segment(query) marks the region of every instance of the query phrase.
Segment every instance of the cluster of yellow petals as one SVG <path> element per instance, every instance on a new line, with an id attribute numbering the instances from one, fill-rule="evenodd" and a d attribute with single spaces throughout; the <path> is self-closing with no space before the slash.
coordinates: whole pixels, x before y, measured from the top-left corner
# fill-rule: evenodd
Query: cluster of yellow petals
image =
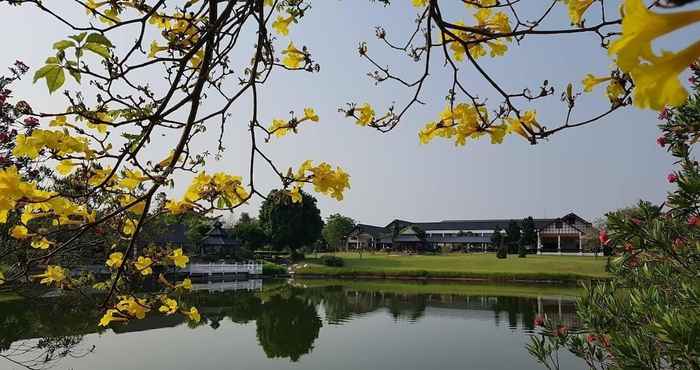
<path id="1" fill-rule="evenodd" d="M 12 153 L 17 157 L 26 157 L 30 159 L 36 159 L 42 149 L 47 149 L 57 156 L 65 156 L 70 154 L 81 153 L 88 159 L 94 157 L 94 152 L 89 146 L 88 140 L 83 137 L 76 137 L 70 134 L 66 131 L 56 131 L 37 129 L 28 136 L 24 134 L 17 135 L 15 146 Z"/>
<path id="2" fill-rule="evenodd" d="M 468 27 L 479 29 L 479 33 L 466 30 L 452 30 L 456 38 L 452 35 L 443 33 L 443 41 L 448 44 L 456 61 L 464 61 L 467 52 L 475 59 L 488 55 L 492 57 L 496 57 L 504 55 L 508 49 L 505 41 L 510 42 L 512 38 L 508 36 L 500 38 L 492 38 L 484 36 L 482 33 L 501 34 L 507 34 L 512 32 L 508 15 L 501 11 L 495 12 L 490 8 L 479 8 L 473 15 L 477 23 Z M 459 21 L 455 23 L 460 26 L 466 27 L 465 22 Z M 465 49 L 465 43 L 468 44 Z"/>
<path id="3" fill-rule="evenodd" d="M 173 214 L 181 214 L 195 207 L 198 201 L 203 200 L 216 202 L 216 208 L 232 208 L 246 201 L 249 197 L 249 193 L 243 185 L 241 177 L 231 175 L 221 172 L 209 175 L 202 170 L 193 180 L 189 186 L 182 200 L 168 200 L 165 206 L 168 211 Z"/>
<path id="4" fill-rule="evenodd" d="M 290 132 L 297 133 L 297 128 L 299 124 L 306 121 L 319 122 L 319 116 L 315 112 L 313 108 L 304 108 L 304 117 L 300 118 L 294 118 L 290 121 L 286 121 L 282 119 L 273 119 L 272 124 L 268 127 L 268 131 L 278 137 L 282 137 Z"/>
<path id="5" fill-rule="evenodd" d="M 357 120 L 356 123 L 361 126 L 366 126 L 370 124 L 374 121 L 375 117 L 375 112 L 369 103 L 364 103 L 363 105 L 354 108 L 354 111 L 357 116 Z"/>
<path id="6" fill-rule="evenodd" d="M 61 267 L 53 265 L 49 265 L 43 274 L 33 276 L 36 278 L 42 278 L 40 281 L 41 284 L 51 285 L 51 284 L 55 283 L 59 285 L 66 279 L 67 275 L 67 271 Z"/>
<path id="7" fill-rule="evenodd" d="M 343 194 L 345 190 L 350 188 L 349 179 L 349 174 L 339 167 L 333 168 L 327 163 L 323 162 L 315 166 L 311 160 L 307 160 L 299 167 L 295 175 L 295 179 L 299 181 L 310 181 L 314 186 L 314 190 L 319 193 L 325 194 L 340 201 L 343 199 Z M 300 202 L 302 198 L 299 193 L 304 183 L 300 183 L 292 189 L 291 194 L 293 202 Z"/>
<path id="8" fill-rule="evenodd" d="M 293 69 L 300 68 L 306 60 L 306 54 L 302 51 L 298 49 L 294 46 L 293 42 L 290 41 L 287 48 L 281 52 L 283 53 L 282 63 L 288 68 Z"/>
<path id="9" fill-rule="evenodd" d="M 700 10 L 674 12 L 668 13 L 658 13 L 650 11 L 642 0 L 625 0 L 623 7 L 622 36 L 610 44 L 609 53 L 616 57 L 616 63 L 622 71 L 630 74 L 634 82 L 633 101 L 637 107 L 661 110 L 667 105 L 677 106 L 686 101 L 688 94 L 679 79 L 679 75 L 694 61 L 700 58 L 700 41 L 697 41 L 686 48 L 676 53 L 665 51 L 659 56 L 652 50 L 652 43 L 655 39 L 696 22 L 700 21 Z"/>
<path id="10" fill-rule="evenodd" d="M 605 82 L 609 82 L 606 89 L 606 94 L 612 103 L 619 103 L 624 95 L 625 91 L 623 84 L 620 79 L 612 76 L 601 77 L 597 77 L 592 74 L 587 74 L 582 81 L 584 88 L 584 92 L 591 92 L 598 85 Z"/>
<path id="11" fill-rule="evenodd" d="M 113 252 L 115 253 L 111 253 L 108 259 L 105 263 L 108 266 L 113 269 L 117 269 L 121 267 L 124 261 L 124 254 L 120 252 Z"/>
<path id="12" fill-rule="evenodd" d="M 152 270 L 153 260 L 149 257 L 139 256 L 135 262 L 134 261 L 134 266 L 141 274 L 142 275 L 146 276 L 152 274 Z"/>
<path id="13" fill-rule="evenodd" d="M 467 103 L 460 103 L 454 106 L 447 106 L 441 113 L 438 121 L 430 122 L 418 133 L 420 143 L 425 145 L 437 137 L 454 140 L 456 146 L 464 146 L 468 139 L 477 139 L 485 135 L 489 135 L 492 144 L 500 144 L 507 134 L 515 133 L 529 140 L 531 135 L 528 131 L 540 127 L 534 111 L 526 111 L 520 118 L 508 117 L 501 120 L 501 124 L 494 124 L 490 122 L 487 110 L 484 106 L 477 107 Z"/>
<path id="14" fill-rule="evenodd" d="M 175 250 L 174 250 L 172 254 L 169 257 L 172 261 L 174 265 L 180 268 L 185 268 L 186 266 L 189 262 L 189 257 L 185 255 L 182 249 L 183 248 L 179 248 Z"/>
<path id="15" fill-rule="evenodd" d="M 178 302 L 175 300 L 171 298 L 164 296 L 163 296 L 161 300 L 162 300 L 162 304 L 159 308 L 159 312 L 163 313 L 167 315 L 171 315 L 177 312 L 178 306 Z"/>
<path id="16" fill-rule="evenodd" d="M 272 28 L 281 35 L 286 36 L 289 34 L 289 25 L 296 19 L 292 14 L 287 17 L 278 16 L 272 24 Z"/>
<path id="17" fill-rule="evenodd" d="M 117 311 L 128 313 L 132 317 L 139 319 L 145 319 L 146 313 L 150 311 L 150 307 L 147 300 L 143 298 L 136 298 L 132 296 L 121 296 L 119 301 L 116 306 Z"/>
<path id="18" fill-rule="evenodd" d="M 588 10 L 595 0 L 567 0 L 568 10 L 568 14 L 572 24 L 579 26 L 583 26 L 583 17 L 584 13 Z"/>

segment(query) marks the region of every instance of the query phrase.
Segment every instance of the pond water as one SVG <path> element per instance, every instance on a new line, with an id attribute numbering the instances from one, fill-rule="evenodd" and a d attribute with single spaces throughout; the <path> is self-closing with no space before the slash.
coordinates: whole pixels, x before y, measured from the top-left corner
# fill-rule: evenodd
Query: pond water
<path id="1" fill-rule="evenodd" d="M 76 305 L 60 298 L 0 303 L 0 369 L 46 368 L 98 370 L 107 369 L 191 370 L 224 369 L 257 370 L 293 369 L 316 370 L 511 369 L 526 370 L 543 369 L 528 353 L 525 346 L 536 315 L 543 313 L 575 326 L 575 309 L 571 291 L 528 287 L 478 286 L 477 290 L 453 286 L 355 282 L 297 281 L 241 285 L 251 290 L 226 290 L 220 286 L 194 294 L 190 301 L 202 312 L 202 321 L 198 326 L 189 325 L 178 315 L 164 317 L 157 314 L 120 326 L 100 330 L 96 325 L 97 313 L 87 306 Z M 584 364 L 565 354 L 562 369 L 584 369 Z"/>

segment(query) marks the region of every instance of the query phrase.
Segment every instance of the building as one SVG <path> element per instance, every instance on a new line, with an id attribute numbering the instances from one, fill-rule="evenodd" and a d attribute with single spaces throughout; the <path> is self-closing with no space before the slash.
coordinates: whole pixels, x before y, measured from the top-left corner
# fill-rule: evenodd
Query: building
<path id="1" fill-rule="evenodd" d="M 479 220 L 445 220 L 437 222 L 413 222 L 396 219 L 384 227 L 362 224 L 358 224 L 348 235 L 346 243 L 347 249 L 383 250 L 385 249 L 396 250 L 430 251 L 445 247 L 462 250 L 493 251 L 497 246 L 492 245 L 492 237 L 495 229 L 506 230 L 511 221 L 519 222 L 521 220 L 503 219 Z M 592 224 L 574 213 L 570 213 L 559 218 L 543 219 L 534 219 L 535 228 L 537 235 L 537 245 L 531 247 L 539 253 L 583 253 L 583 236 L 592 230 Z"/>
<path id="2" fill-rule="evenodd" d="M 222 223 L 217 220 L 213 224 L 211 229 L 202 239 L 199 244 L 200 248 L 200 256 L 235 256 L 240 249 L 242 243 L 238 240 L 229 236 L 223 228 Z"/>

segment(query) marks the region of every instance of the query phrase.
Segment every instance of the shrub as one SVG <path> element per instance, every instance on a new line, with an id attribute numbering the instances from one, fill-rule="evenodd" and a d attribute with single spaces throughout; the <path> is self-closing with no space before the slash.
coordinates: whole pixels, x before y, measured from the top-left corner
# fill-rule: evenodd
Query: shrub
<path id="1" fill-rule="evenodd" d="M 269 262 L 264 262 L 263 267 L 263 275 L 270 276 L 279 275 L 283 275 L 287 274 L 287 269 L 283 266 Z"/>
<path id="2" fill-rule="evenodd" d="M 508 258 L 507 257 L 508 251 L 508 247 L 505 245 L 501 245 L 498 249 L 496 254 L 497 258 L 502 259 Z"/>
<path id="3" fill-rule="evenodd" d="M 326 256 L 321 257 L 321 260 L 324 265 L 331 267 L 343 267 L 345 264 L 343 259 L 339 257 L 326 255 Z"/>
<path id="4" fill-rule="evenodd" d="M 526 246 L 524 245 L 519 245 L 518 250 L 518 257 L 523 258 L 525 258 L 528 252 Z"/>

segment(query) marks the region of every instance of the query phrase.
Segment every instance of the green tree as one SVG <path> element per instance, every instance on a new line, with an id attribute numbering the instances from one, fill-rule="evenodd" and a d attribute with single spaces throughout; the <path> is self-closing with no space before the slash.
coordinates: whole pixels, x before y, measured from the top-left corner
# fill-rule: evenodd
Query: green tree
<path id="1" fill-rule="evenodd" d="M 264 229 L 260 224 L 258 220 L 249 217 L 244 219 L 243 216 L 248 214 L 244 213 L 233 228 L 233 236 L 241 241 L 242 241 L 244 247 L 252 251 L 263 247 L 267 242 L 267 236 Z"/>
<path id="2" fill-rule="evenodd" d="M 294 202 L 287 191 L 272 190 L 268 195 L 266 200 L 262 203 L 258 219 L 268 238 L 273 247 L 278 250 L 289 248 L 293 253 L 300 247 L 313 244 L 321 235 L 323 223 L 315 198 L 305 192 L 301 191 L 302 202 Z"/>
<path id="3" fill-rule="evenodd" d="M 322 235 L 324 239 L 328 244 L 329 248 L 333 250 L 338 250 L 342 245 L 344 239 L 355 226 L 355 221 L 351 218 L 350 218 L 337 213 L 329 216 L 328 217 L 322 230 Z"/>
<path id="4" fill-rule="evenodd" d="M 660 126 L 663 133 L 656 141 L 677 159 L 678 168 L 667 175 L 668 182 L 676 185 L 661 205 L 642 202 L 636 207 L 609 213 L 603 230 L 599 236 L 601 242 L 613 249 L 615 256 L 610 266 L 613 277 L 611 281 L 594 283 L 586 287 L 585 293 L 578 304 L 577 311 L 581 324 L 580 330 L 572 330 L 545 318 L 541 332 L 533 338 L 529 348 L 530 352 L 550 369 L 559 369 L 555 353 L 562 348 L 568 348 L 571 352 L 585 360 L 590 368 L 601 369 L 700 369 L 700 210 L 700 166 L 690 151 L 700 135 L 700 67 L 696 63 L 692 79 L 695 93 L 683 106 L 676 109 L 665 109 L 659 117 L 666 122 Z"/>
<path id="5" fill-rule="evenodd" d="M 523 219 L 521 223 L 522 227 L 522 231 L 519 243 L 519 247 L 518 252 L 520 257 L 524 257 L 527 253 L 528 249 L 532 249 L 537 243 L 537 234 L 535 228 L 535 224 L 533 218 L 530 216 L 524 219 Z"/>
<path id="6" fill-rule="evenodd" d="M 301 356 L 310 352 L 322 326 L 322 322 L 314 306 L 294 295 L 288 299 L 276 294 L 262 306 L 262 312 L 256 321 L 256 329 L 258 340 L 268 358 L 288 358 L 295 363 Z"/>
<path id="7" fill-rule="evenodd" d="M 505 244 L 507 244 L 509 253 L 517 253 L 518 245 L 520 241 L 521 237 L 521 230 L 520 226 L 516 220 L 510 220 L 506 230 Z"/>

